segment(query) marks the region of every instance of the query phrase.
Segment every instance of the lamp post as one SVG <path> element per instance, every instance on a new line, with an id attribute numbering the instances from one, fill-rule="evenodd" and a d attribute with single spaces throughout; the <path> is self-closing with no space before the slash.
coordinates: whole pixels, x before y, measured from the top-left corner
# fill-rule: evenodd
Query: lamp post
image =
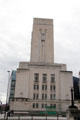
<path id="1" fill-rule="evenodd" d="M 7 88 L 6 101 L 5 111 L 4 120 L 6 116 L 7 117 L 6 114 L 6 112 L 9 106 L 8 107 L 9 99 L 9 95 L 10 83 L 10 71 L 6 71 L 8 72 L 8 81 Z M 6 119 L 7 119 L 7 118 L 6 118 Z"/>
<path id="2" fill-rule="evenodd" d="M 9 101 L 9 95 L 10 83 L 10 71 L 6 71 L 8 72 L 8 81 L 7 90 L 6 103 L 7 105 Z"/>

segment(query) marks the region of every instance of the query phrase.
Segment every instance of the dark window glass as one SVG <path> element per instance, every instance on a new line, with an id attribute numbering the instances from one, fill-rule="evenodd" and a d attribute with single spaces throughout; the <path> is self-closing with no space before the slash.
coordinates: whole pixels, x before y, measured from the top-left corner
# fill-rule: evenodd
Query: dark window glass
<path id="1" fill-rule="evenodd" d="M 46 83 L 47 81 L 47 74 L 43 74 L 43 83 Z"/>
<path id="2" fill-rule="evenodd" d="M 52 90 L 52 84 L 50 87 L 50 90 Z"/>
<path id="3" fill-rule="evenodd" d="M 36 99 L 40 98 L 39 97 L 38 93 L 37 95 L 36 93 Z"/>
<path id="4" fill-rule="evenodd" d="M 42 94 L 42 100 L 47 99 L 47 94 Z"/>
<path id="5" fill-rule="evenodd" d="M 40 107 L 39 106 L 38 102 L 37 104 L 36 102 L 36 108 Z"/>
<path id="6" fill-rule="evenodd" d="M 51 100 L 56 99 L 56 95 L 54 94 L 50 94 L 50 98 Z"/>
<path id="7" fill-rule="evenodd" d="M 42 104 L 42 108 L 44 108 L 44 104 Z"/>
<path id="8" fill-rule="evenodd" d="M 33 108 L 35 108 L 35 103 L 33 103 Z"/>
<path id="9" fill-rule="evenodd" d="M 42 90 L 47 90 L 47 85 L 42 85 Z"/>
<path id="10" fill-rule="evenodd" d="M 44 85 L 42 85 L 42 90 L 44 90 Z"/>
<path id="11" fill-rule="evenodd" d="M 47 85 L 45 85 L 45 90 L 47 90 Z"/>
<path id="12" fill-rule="evenodd" d="M 53 91 L 51 90 L 55 91 L 56 88 L 55 85 L 50 85 L 50 90 Z"/>
<path id="13" fill-rule="evenodd" d="M 42 94 L 42 101 L 44 98 L 44 94 Z"/>
<path id="14" fill-rule="evenodd" d="M 39 80 L 39 73 L 35 73 L 34 76 L 34 82 L 38 82 Z"/>
<path id="15" fill-rule="evenodd" d="M 55 75 L 53 74 L 51 74 L 51 83 L 54 83 L 55 81 Z"/>
<path id="16" fill-rule="evenodd" d="M 34 85 L 34 90 L 39 90 L 39 85 Z"/>
<path id="17" fill-rule="evenodd" d="M 45 109 L 47 106 L 47 104 L 45 104 Z"/>
<path id="18" fill-rule="evenodd" d="M 47 99 L 47 94 L 45 94 L 45 99 Z"/>
<path id="19" fill-rule="evenodd" d="M 33 99 L 36 100 L 39 98 L 39 94 L 35 94 L 34 92 L 33 97 Z"/>
<path id="20" fill-rule="evenodd" d="M 33 99 L 35 99 L 35 94 L 33 94 Z"/>
<path id="21" fill-rule="evenodd" d="M 55 92 L 55 86 L 54 84 L 53 89 Z"/>

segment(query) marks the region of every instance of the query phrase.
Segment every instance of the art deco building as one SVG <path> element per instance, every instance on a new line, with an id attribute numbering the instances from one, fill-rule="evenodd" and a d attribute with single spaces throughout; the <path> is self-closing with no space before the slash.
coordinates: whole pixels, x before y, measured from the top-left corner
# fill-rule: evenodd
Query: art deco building
<path id="1" fill-rule="evenodd" d="M 65 111 L 70 103 L 71 96 L 70 95 L 70 89 L 73 85 L 72 80 L 72 73 L 71 71 L 67 71 L 66 66 L 67 65 L 63 64 L 54 63 L 54 39 L 53 20 L 51 19 L 46 19 L 34 18 L 33 23 L 32 39 L 31 44 L 31 58 L 30 62 L 20 62 L 19 64 L 19 68 L 17 69 L 16 76 L 16 82 L 14 98 L 10 100 L 10 109 L 13 110 L 17 110 L 36 111 L 44 111 L 47 105 L 48 106 L 55 106 L 57 111 L 58 110 L 61 111 Z"/>

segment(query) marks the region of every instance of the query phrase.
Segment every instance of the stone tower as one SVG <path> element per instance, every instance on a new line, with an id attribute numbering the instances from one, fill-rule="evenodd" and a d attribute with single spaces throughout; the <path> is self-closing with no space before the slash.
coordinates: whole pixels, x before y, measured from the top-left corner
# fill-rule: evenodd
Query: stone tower
<path id="1" fill-rule="evenodd" d="M 46 107 L 47 106 L 49 106 L 51 109 L 52 106 L 56 108 L 56 111 L 66 111 L 67 107 L 70 103 L 71 94 L 70 93 L 70 88 L 73 84 L 72 83 L 72 73 L 71 71 L 67 71 L 66 66 L 66 64 L 64 64 L 54 63 L 54 39 L 53 32 L 54 34 L 53 27 L 53 21 L 52 19 L 48 19 L 34 18 L 33 25 L 32 39 L 31 48 L 31 58 L 30 62 L 25 61 L 24 63 L 23 61 L 19 63 L 19 66 L 16 72 L 16 82 L 15 87 L 14 98 L 11 98 L 10 105 L 10 110 L 17 110 L 30 111 L 34 113 L 36 111 L 45 111 Z"/>
<path id="2" fill-rule="evenodd" d="M 53 43 L 53 20 L 51 19 L 46 19 L 34 18 L 33 25 L 32 39 L 31 48 L 31 62 L 39 62 L 48 63 L 52 63 L 54 62 L 54 58 Z"/>

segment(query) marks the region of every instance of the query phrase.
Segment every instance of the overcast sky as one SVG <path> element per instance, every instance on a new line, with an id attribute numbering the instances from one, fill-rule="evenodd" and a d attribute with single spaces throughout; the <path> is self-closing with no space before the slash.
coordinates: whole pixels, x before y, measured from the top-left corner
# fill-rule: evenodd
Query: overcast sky
<path id="1" fill-rule="evenodd" d="M 31 36 L 33 20 L 34 17 L 43 18 L 50 18 L 54 19 L 54 34 L 55 62 L 58 63 L 63 63 L 67 64 L 67 69 L 73 71 L 73 75 L 78 76 L 78 73 L 80 69 L 80 0 L 0 0 L 0 100 L 5 101 L 6 92 L 8 80 L 8 70 L 12 71 L 12 70 L 17 68 L 19 63 L 19 61 L 29 61 L 30 59 L 30 52 Z"/>

